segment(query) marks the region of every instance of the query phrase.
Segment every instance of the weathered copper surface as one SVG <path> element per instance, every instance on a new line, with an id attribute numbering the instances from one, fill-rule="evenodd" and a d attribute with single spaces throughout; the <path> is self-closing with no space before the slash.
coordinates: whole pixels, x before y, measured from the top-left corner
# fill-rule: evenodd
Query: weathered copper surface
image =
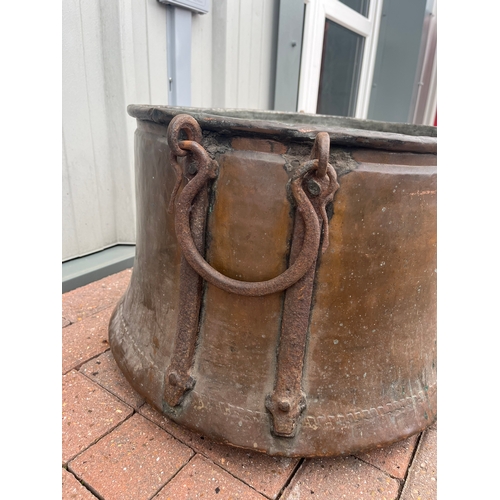
<path id="1" fill-rule="evenodd" d="M 113 313 L 110 324 L 110 343 L 115 359 L 131 384 L 147 401 L 174 420 L 215 440 L 278 455 L 311 456 L 346 454 L 402 439 L 430 425 L 436 417 L 436 129 L 309 115 L 145 106 L 130 106 L 129 113 L 139 119 L 136 140 L 137 248 L 131 284 Z"/>

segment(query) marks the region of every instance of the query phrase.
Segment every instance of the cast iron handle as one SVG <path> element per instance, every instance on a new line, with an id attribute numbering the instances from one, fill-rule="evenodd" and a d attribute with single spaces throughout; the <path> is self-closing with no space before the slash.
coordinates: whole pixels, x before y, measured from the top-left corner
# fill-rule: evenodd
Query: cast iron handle
<path id="1" fill-rule="evenodd" d="M 167 137 L 174 166 L 179 175 L 180 170 L 175 157 L 191 153 L 197 165 L 197 172 L 184 188 L 175 203 L 175 230 L 178 241 L 186 260 L 195 271 L 208 282 L 228 292 L 248 296 L 262 296 L 282 291 L 290 287 L 303 277 L 315 261 L 318 254 L 321 232 L 320 222 L 312 204 L 302 187 L 302 182 L 306 173 L 316 169 L 316 175 L 326 175 L 327 155 L 324 154 L 324 140 L 316 141 L 312 154 L 319 158 L 306 163 L 298 176 L 293 176 L 290 182 L 291 191 L 297 205 L 297 210 L 304 222 L 304 236 L 301 250 L 292 265 L 276 277 L 266 281 L 250 282 L 229 278 L 210 266 L 198 251 L 192 237 L 190 223 L 190 213 L 193 200 L 208 180 L 216 177 L 218 166 L 199 143 L 202 135 L 198 122 L 189 115 L 176 115 L 168 126 Z M 189 140 L 178 140 L 181 129 Z M 172 196 L 177 192 L 180 184 L 179 179 Z"/>

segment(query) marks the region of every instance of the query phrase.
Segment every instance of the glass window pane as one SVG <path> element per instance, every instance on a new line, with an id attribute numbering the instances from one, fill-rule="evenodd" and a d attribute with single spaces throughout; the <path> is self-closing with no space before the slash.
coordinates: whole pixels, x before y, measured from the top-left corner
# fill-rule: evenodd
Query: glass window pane
<path id="1" fill-rule="evenodd" d="M 317 113 L 330 115 L 345 116 L 351 117 L 355 115 L 361 65 L 362 61 L 365 38 L 330 20 L 326 20 L 319 90 L 318 96 Z"/>
<path id="2" fill-rule="evenodd" d="M 369 2 L 371 0 L 340 0 L 340 2 L 346 5 L 357 12 L 366 17 L 368 16 Z"/>

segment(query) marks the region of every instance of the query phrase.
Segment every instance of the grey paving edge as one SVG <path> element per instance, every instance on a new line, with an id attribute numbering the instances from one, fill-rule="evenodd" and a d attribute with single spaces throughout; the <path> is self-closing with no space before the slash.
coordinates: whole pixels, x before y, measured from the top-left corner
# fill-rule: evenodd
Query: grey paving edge
<path id="1" fill-rule="evenodd" d="M 108 276 L 132 267 L 134 262 L 135 254 L 135 245 L 117 245 L 98 252 L 62 263 L 62 293 L 65 293 Z"/>

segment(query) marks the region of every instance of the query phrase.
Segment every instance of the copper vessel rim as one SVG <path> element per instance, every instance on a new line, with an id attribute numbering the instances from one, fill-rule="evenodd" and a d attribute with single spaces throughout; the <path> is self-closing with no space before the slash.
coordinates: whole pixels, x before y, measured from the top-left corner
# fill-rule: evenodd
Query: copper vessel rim
<path id="1" fill-rule="evenodd" d="M 180 114 L 189 114 L 198 121 L 203 130 L 217 132 L 229 136 L 248 135 L 285 141 L 304 142 L 312 142 L 320 131 L 328 132 L 333 145 L 422 153 L 437 154 L 437 128 L 430 126 L 382 122 L 352 118 L 300 113 L 254 110 L 182 107 L 143 105 L 128 105 L 127 110 L 129 115 L 139 120 L 168 125 L 173 117 Z"/>

